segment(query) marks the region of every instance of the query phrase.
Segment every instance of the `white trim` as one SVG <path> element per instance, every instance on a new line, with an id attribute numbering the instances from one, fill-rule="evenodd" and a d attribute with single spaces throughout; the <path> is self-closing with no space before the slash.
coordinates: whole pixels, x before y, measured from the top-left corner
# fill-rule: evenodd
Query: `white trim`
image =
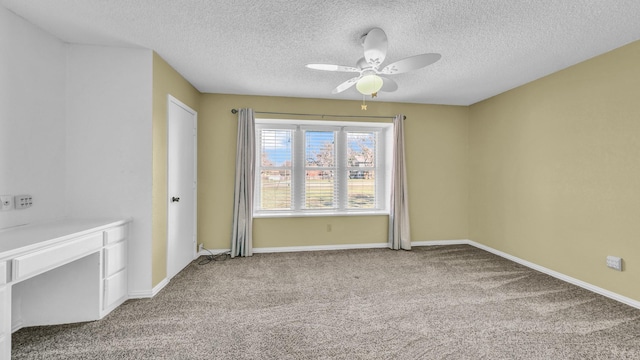
<path id="1" fill-rule="evenodd" d="M 230 253 L 231 250 L 229 249 L 213 249 L 215 250 L 205 249 L 203 247 L 203 250 L 197 252 L 196 258 L 200 257 L 201 256 L 207 256 L 216 255 L 224 253 Z"/>
<path id="2" fill-rule="evenodd" d="M 14 324 L 12 324 L 11 331 L 11 333 L 13 333 L 23 328 L 24 327 L 24 323 L 21 321 L 19 321 Z"/>
<path id="3" fill-rule="evenodd" d="M 264 211 L 259 213 L 254 213 L 254 218 L 271 218 L 294 217 L 329 217 L 352 216 L 389 216 L 389 210 L 351 210 L 344 210 L 340 212 L 336 212 L 333 210 L 326 210 L 326 212 L 309 210 L 304 212 L 298 211 L 284 211 L 272 210 L 268 212 Z"/>
<path id="4" fill-rule="evenodd" d="M 146 291 L 130 292 L 128 295 L 128 299 L 130 299 L 151 298 L 155 296 L 169 283 L 169 279 L 165 278 L 150 291 Z"/>
<path id="5" fill-rule="evenodd" d="M 470 241 L 465 239 L 462 239 L 458 240 L 444 240 L 422 241 L 417 241 L 411 242 L 411 247 L 418 246 L 432 246 L 453 245 L 472 245 Z"/>
<path id="6" fill-rule="evenodd" d="M 152 296 L 151 292 L 149 291 L 136 291 L 128 293 L 128 297 L 130 299 L 134 299 L 151 298 Z"/>
<path id="7" fill-rule="evenodd" d="M 153 288 L 151 292 L 151 297 L 153 297 L 155 296 L 169 283 L 169 279 L 167 278 L 165 278 Z"/>
<path id="8" fill-rule="evenodd" d="M 290 252 L 316 251 L 337 250 L 359 249 L 382 248 L 388 248 L 388 243 L 383 243 L 356 244 L 334 245 L 303 246 L 281 247 L 276 247 L 254 248 L 253 251 L 255 253 L 267 253 Z"/>

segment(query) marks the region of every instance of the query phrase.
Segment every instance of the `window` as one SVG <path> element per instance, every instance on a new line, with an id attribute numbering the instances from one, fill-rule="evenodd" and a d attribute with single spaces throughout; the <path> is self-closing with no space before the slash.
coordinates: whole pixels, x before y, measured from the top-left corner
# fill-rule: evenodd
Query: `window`
<path id="1" fill-rule="evenodd" d="M 256 119 L 256 182 L 254 216 L 346 215 L 351 214 L 373 214 L 388 213 L 388 195 L 389 182 L 387 165 L 390 165 L 390 142 L 392 123 L 382 123 L 275 120 Z"/>

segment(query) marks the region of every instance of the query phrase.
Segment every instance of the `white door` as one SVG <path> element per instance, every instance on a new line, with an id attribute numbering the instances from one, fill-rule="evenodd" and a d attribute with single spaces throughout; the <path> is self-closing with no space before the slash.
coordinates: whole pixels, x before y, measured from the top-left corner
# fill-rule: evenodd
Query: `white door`
<path id="1" fill-rule="evenodd" d="M 168 218 L 167 233 L 168 237 L 167 254 L 167 278 L 171 279 L 192 261 L 196 255 L 196 195 L 197 191 L 196 184 L 197 177 L 196 154 L 197 113 L 183 103 L 169 95 L 168 102 Z"/>

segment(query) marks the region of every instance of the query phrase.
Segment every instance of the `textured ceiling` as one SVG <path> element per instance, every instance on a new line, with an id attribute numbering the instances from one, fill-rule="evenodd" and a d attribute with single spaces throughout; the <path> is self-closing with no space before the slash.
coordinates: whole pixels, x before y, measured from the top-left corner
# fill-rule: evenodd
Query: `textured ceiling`
<path id="1" fill-rule="evenodd" d="M 363 99 L 354 88 L 333 96 L 330 91 L 340 83 L 350 78 L 353 74 L 312 71 L 303 66 L 308 63 L 329 63 L 353 66 L 362 55 L 361 36 L 373 27 L 380 27 L 386 32 L 389 42 L 386 64 L 412 55 L 433 52 L 442 54 L 442 59 L 433 65 L 410 73 L 393 75 L 400 88 L 394 93 L 380 93 L 379 101 L 467 105 L 487 98 L 628 43 L 640 39 L 640 0 L 409 0 L 405 1 L 355 0 L 269 0 L 0 0 L 2 5 L 66 42 L 141 47 L 155 50 L 201 92 L 343 99 Z"/>

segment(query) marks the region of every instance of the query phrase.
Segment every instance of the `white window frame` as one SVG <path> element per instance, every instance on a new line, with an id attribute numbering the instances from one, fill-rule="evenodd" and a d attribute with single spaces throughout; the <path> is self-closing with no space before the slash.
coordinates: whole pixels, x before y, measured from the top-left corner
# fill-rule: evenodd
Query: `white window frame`
<path id="1" fill-rule="evenodd" d="M 388 215 L 391 173 L 393 123 L 341 121 L 306 120 L 262 119 L 256 119 L 256 157 L 254 200 L 254 217 L 286 217 Z M 266 210 L 260 209 L 261 189 L 260 180 L 261 168 L 261 137 L 259 132 L 264 129 L 293 129 L 292 146 L 292 167 L 291 184 L 292 208 L 284 210 Z M 336 157 L 336 185 L 338 189 L 338 201 L 336 208 L 330 209 L 304 209 L 305 173 L 305 155 L 304 130 L 317 131 L 336 131 L 335 145 Z M 376 144 L 376 166 L 365 169 L 375 171 L 376 190 L 375 199 L 376 203 L 374 209 L 365 209 L 347 208 L 348 203 L 347 188 L 348 177 L 347 156 L 347 131 L 360 132 L 373 131 L 378 132 L 378 140 Z"/>

